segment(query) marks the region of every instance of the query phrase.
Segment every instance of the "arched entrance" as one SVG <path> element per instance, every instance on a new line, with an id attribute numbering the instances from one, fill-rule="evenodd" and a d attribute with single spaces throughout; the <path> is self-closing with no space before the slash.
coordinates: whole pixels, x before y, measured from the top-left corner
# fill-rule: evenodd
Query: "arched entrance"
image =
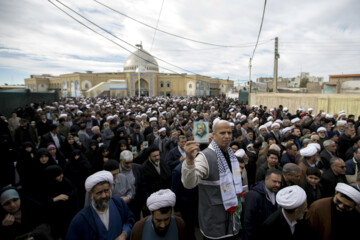
<path id="1" fill-rule="evenodd" d="M 141 78 L 140 81 L 140 95 L 143 96 L 149 96 L 149 83 L 145 80 Z M 138 85 L 138 81 L 135 81 L 135 95 L 138 96 L 138 90 L 139 86 Z"/>

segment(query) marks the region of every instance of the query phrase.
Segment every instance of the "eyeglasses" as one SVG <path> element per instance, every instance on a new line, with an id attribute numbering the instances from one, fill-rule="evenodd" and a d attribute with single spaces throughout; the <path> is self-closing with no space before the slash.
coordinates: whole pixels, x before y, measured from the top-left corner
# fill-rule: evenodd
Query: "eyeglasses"
<path id="1" fill-rule="evenodd" d="M 335 196 L 334 199 L 335 199 L 335 203 L 338 205 L 342 205 L 345 210 L 349 211 L 353 210 L 354 207 L 344 204 L 340 199 L 339 200 L 337 196 Z"/>

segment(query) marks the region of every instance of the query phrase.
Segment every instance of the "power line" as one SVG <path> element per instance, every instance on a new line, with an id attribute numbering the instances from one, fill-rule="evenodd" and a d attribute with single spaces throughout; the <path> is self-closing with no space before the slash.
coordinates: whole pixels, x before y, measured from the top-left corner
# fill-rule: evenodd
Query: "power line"
<path id="1" fill-rule="evenodd" d="M 263 11 L 261 23 L 257 39 L 255 47 L 253 51 L 251 59 L 253 59 L 258 43 L 259 39 L 262 29 L 263 22 L 265 13 L 266 6 L 267 0 L 264 1 L 264 6 Z"/>
<path id="2" fill-rule="evenodd" d="M 154 34 L 150 50 L 151 53 L 152 51 L 154 41 L 158 26 L 160 18 L 161 15 L 164 2 L 164 0 L 163 0 L 161 6 L 157 22 L 155 32 L 154 30 Z"/>
<path id="3" fill-rule="evenodd" d="M 173 48 L 169 49 L 165 49 L 163 48 L 161 49 L 167 52 L 187 52 L 191 51 L 192 52 L 199 51 L 203 51 L 216 50 L 221 48 L 223 47 L 214 47 L 212 48 L 208 48 L 196 49 L 192 48 L 184 49 L 175 49 Z M 246 48 L 253 47 L 253 45 L 254 44 L 246 46 L 228 47 L 228 49 L 235 48 Z M 263 45 L 268 43 L 274 40 L 272 39 L 268 39 L 270 40 L 259 41 L 262 42 L 257 45 Z"/>
<path id="4" fill-rule="evenodd" d="M 210 43 L 192 39 L 172 33 L 154 27 L 146 23 L 140 21 L 121 12 L 111 7 L 96 0 L 94 0 L 94 1 L 103 6 L 123 16 L 132 20 L 145 26 L 171 36 L 194 42 L 206 45 L 229 48 L 230 47 L 240 47 L 244 45 L 225 45 Z M 250 44 L 252 43 L 248 43 L 246 45 Z"/>
<path id="5" fill-rule="evenodd" d="M 153 64 L 151 62 L 132 52 L 126 48 L 122 46 L 116 42 L 105 36 L 100 33 L 97 32 L 71 15 L 59 7 L 50 0 L 48 0 L 48 1 L 68 16 L 77 22 L 90 30 L 95 33 L 99 35 L 112 42 L 123 49 L 133 54 L 139 58 L 151 64 Z M 99 28 L 112 36 L 117 39 L 135 48 L 137 48 L 136 47 L 125 41 L 112 34 L 112 33 L 98 25 L 93 22 L 75 11 L 69 7 L 58 0 L 55 0 L 73 12 Z M 196 73 L 185 69 L 170 63 L 154 56 L 152 56 L 156 59 L 170 65 L 180 69 L 187 72 L 191 73 L 195 75 L 202 76 L 202 75 Z M 172 70 L 164 67 L 161 67 L 171 72 L 178 74 L 181 74 L 174 71 Z"/>

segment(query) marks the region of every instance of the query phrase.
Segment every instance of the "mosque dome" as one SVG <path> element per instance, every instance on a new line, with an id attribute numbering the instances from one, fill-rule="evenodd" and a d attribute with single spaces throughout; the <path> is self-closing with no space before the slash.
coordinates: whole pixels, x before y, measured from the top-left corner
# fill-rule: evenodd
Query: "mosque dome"
<path id="1" fill-rule="evenodd" d="M 140 48 L 137 50 L 128 57 L 125 62 L 124 67 L 124 72 L 136 72 L 136 69 L 140 66 L 142 66 L 144 70 L 142 71 L 145 72 L 159 72 L 159 67 L 157 62 L 153 56 L 143 49 L 141 44 L 137 44 L 139 45 L 135 45 Z"/>

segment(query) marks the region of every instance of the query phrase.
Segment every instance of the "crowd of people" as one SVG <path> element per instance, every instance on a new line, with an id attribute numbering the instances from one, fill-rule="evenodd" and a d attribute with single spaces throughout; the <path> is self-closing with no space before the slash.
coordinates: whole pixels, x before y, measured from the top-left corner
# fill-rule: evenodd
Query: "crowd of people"
<path id="1" fill-rule="evenodd" d="M 198 239 L 197 228 L 204 239 L 260 239 L 266 237 L 282 239 L 346 239 L 357 235 L 357 226 L 360 221 L 360 118 L 344 111 L 336 113 L 315 112 L 311 109 L 298 108 L 294 113 L 282 105 L 269 109 L 265 106 L 250 106 L 225 97 L 131 97 L 125 98 L 64 98 L 52 103 L 30 103 L 16 109 L 9 118 L 1 114 L 0 121 L 1 160 L 0 165 L 0 236 L 8 239 Z"/>

